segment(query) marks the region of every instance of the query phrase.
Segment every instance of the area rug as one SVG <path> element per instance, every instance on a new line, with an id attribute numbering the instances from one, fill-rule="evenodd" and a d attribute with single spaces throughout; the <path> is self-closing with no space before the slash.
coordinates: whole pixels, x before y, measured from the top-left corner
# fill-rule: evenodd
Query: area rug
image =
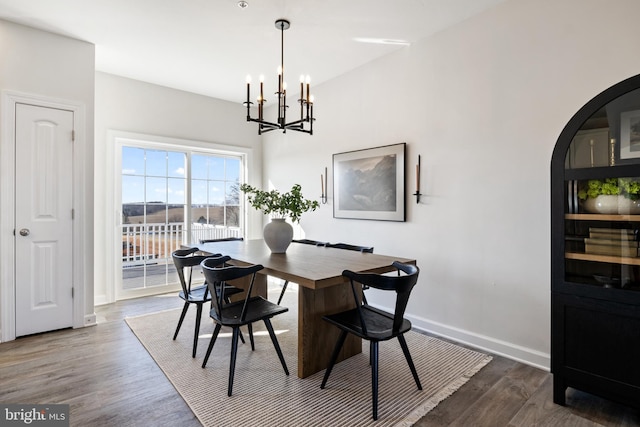
<path id="1" fill-rule="evenodd" d="M 423 391 L 418 391 L 397 340 L 379 343 L 379 420 L 373 422 L 371 404 L 371 381 L 367 343 L 363 342 L 363 352 L 336 365 L 324 390 L 319 389 L 324 371 L 303 379 L 297 378 L 297 313 L 293 310 L 271 319 L 291 375 L 286 376 L 263 324 L 254 326 L 256 350 L 252 352 L 246 331 L 247 344 L 239 344 L 233 392 L 231 397 L 226 396 L 229 367 L 230 330 L 222 329 L 205 369 L 201 366 L 213 329 L 212 321 L 203 315 L 196 359 L 191 357 L 195 312 L 195 306 L 187 315 L 177 339 L 171 340 L 180 314 L 179 309 L 160 312 L 125 319 L 129 326 L 204 426 L 260 426 L 264 427 L 301 426 L 410 426 L 458 389 L 491 360 L 490 356 L 412 331 L 405 336 L 423 387 Z M 331 352 L 333 348 L 319 348 L 318 351 Z"/>

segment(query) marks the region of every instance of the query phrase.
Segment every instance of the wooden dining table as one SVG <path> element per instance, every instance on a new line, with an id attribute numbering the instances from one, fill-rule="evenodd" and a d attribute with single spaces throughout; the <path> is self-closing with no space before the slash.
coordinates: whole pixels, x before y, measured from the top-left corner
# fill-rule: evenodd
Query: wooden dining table
<path id="1" fill-rule="evenodd" d="M 339 334 L 339 330 L 322 321 L 322 316 L 350 309 L 355 307 L 353 293 L 349 284 L 342 275 L 342 271 L 347 269 L 358 272 L 385 273 L 395 270 L 392 266 L 393 261 L 415 264 L 415 259 L 404 258 L 296 243 L 292 243 L 284 254 L 272 254 L 263 240 L 212 242 L 192 245 L 207 253 L 219 253 L 232 257 L 231 264 L 240 265 L 260 264 L 264 266 L 255 279 L 252 295 L 267 296 L 267 276 L 273 276 L 299 285 L 298 300 L 298 377 L 305 378 L 326 368 L 332 351 Z M 340 361 L 362 352 L 362 341 L 349 333 L 338 360 Z M 247 284 L 233 283 L 246 288 Z"/>

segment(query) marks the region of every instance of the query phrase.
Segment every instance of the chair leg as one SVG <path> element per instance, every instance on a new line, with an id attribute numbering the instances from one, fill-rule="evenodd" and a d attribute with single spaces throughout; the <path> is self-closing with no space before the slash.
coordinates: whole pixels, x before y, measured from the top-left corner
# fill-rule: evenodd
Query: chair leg
<path id="1" fill-rule="evenodd" d="M 369 353 L 369 363 L 371 367 L 372 365 L 372 361 L 374 350 L 373 345 L 373 341 L 369 341 L 369 348 L 370 346 Z"/>
<path id="2" fill-rule="evenodd" d="M 214 345 L 218 335 L 221 329 L 221 325 L 216 323 L 216 325 L 209 344 L 205 357 L 202 364 L 202 368 L 205 368 L 207 362 Z"/>
<path id="3" fill-rule="evenodd" d="M 377 341 L 371 341 L 371 347 L 372 351 L 371 358 L 372 392 L 372 405 L 373 419 L 376 420 L 378 419 L 378 366 L 379 362 L 378 353 L 379 346 Z"/>
<path id="4" fill-rule="evenodd" d="M 250 322 L 247 326 L 249 333 L 249 335 L 251 346 L 252 351 L 255 351 L 255 346 L 253 332 L 252 324 Z"/>
<path id="5" fill-rule="evenodd" d="M 333 352 L 330 359 L 329 364 L 325 372 L 321 386 L 321 389 L 324 389 L 325 386 L 334 365 L 336 361 L 340 351 L 345 341 L 348 332 L 342 330 L 334 348 Z"/>
<path id="6" fill-rule="evenodd" d="M 177 336 L 182 324 L 190 304 L 187 302 L 185 302 L 179 321 L 175 332 L 172 340 L 176 340 Z"/>
<path id="7" fill-rule="evenodd" d="M 233 329 L 231 350 L 230 359 L 230 365 L 228 385 L 228 396 L 231 396 L 233 387 L 235 369 L 237 352 L 238 341 L 239 331 L 239 327 L 234 327 Z"/>
<path id="8" fill-rule="evenodd" d="M 224 298 L 224 303 L 227 304 L 231 304 L 231 298 L 230 298 L 226 296 Z M 243 345 L 245 343 L 244 339 L 244 335 L 242 335 L 242 331 L 240 331 L 240 342 L 241 340 Z"/>
<path id="9" fill-rule="evenodd" d="M 289 282 L 287 279 L 284 283 L 281 293 L 277 302 L 278 305 L 280 305 L 282 299 L 285 293 L 287 286 Z"/>
<path id="10" fill-rule="evenodd" d="M 245 344 L 245 340 L 243 335 L 241 330 L 240 332 L 239 330 L 239 337 L 242 343 Z M 230 304 L 231 302 L 230 298 L 229 297 L 225 295 L 224 298 L 225 305 L 226 304 Z"/>
<path id="11" fill-rule="evenodd" d="M 415 367 L 413 362 L 405 339 L 403 335 L 399 335 L 398 338 L 404 354 L 409 366 L 412 373 L 418 389 L 422 391 L 422 387 Z"/>
<path id="12" fill-rule="evenodd" d="M 200 327 L 202 314 L 202 304 L 196 304 L 197 310 L 196 321 L 195 325 L 194 338 L 193 344 L 192 357 L 195 358 L 196 356 L 197 347 Z"/>
<path id="13" fill-rule="evenodd" d="M 288 369 L 276 336 L 271 323 L 269 319 L 265 317 L 264 321 L 272 341 L 282 365 L 286 375 L 290 375 Z"/>

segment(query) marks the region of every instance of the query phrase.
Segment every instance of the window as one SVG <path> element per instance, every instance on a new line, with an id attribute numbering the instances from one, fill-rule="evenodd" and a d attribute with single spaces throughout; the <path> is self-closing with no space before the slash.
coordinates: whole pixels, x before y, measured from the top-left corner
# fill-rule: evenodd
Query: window
<path id="1" fill-rule="evenodd" d="M 191 159 L 191 190 L 192 242 L 200 239 L 226 237 L 230 236 L 230 230 L 240 227 L 240 201 L 239 192 L 241 169 L 241 159 L 236 157 L 224 157 L 200 154 L 192 154 Z"/>

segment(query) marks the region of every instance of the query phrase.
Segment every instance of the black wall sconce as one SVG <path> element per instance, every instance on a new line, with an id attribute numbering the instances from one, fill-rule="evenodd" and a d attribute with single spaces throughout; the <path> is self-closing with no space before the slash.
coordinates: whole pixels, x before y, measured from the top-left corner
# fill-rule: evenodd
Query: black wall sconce
<path id="1" fill-rule="evenodd" d="M 324 174 L 325 175 L 321 174 L 321 202 L 322 204 L 326 204 L 328 200 L 328 196 L 327 177 L 327 169 L 325 166 Z"/>

